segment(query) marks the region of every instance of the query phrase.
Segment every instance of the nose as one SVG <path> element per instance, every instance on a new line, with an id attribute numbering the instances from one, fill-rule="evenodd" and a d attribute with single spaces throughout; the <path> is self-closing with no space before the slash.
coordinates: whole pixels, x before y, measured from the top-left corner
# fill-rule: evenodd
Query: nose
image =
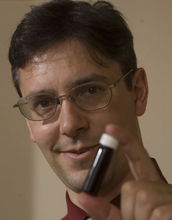
<path id="1" fill-rule="evenodd" d="M 73 137 L 86 130 L 88 127 L 89 126 L 88 119 L 86 116 L 87 112 L 79 108 L 73 103 L 68 99 L 63 99 L 62 103 L 61 104 L 61 109 L 59 117 L 60 129 L 60 133 L 68 136 Z"/>

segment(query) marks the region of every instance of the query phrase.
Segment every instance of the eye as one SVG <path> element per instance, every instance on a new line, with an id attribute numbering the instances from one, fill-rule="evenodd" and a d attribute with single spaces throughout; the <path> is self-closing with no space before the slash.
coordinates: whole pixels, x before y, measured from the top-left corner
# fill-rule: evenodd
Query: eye
<path id="1" fill-rule="evenodd" d="M 42 108 L 43 109 L 49 107 L 51 105 L 49 100 L 40 100 L 42 101 L 39 100 L 37 101 L 31 104 L 33 105 L 31 105 L 34 109 L 38 108 Z"/>
<path id="2" fill-rule="evenodd" d="M 98 92 L 99 88 L 95 87 L 89 87 L 86 92 L 88 92 L 90 94 L 96 94 L 94 93 Z"/>
<path id="3" fill-rule="evenodd" d="M 82 88 L 81 87 L 79 94 L 80 92 L 80 96 L 93 96 L 101 94 L 104 90 L 104 87 L 99 85 L 88 85 L 86 86 Z"/>
<path id="4" fill-rule="evenodd" d="M 43 108 L 45 108 L 49 106 L 50 104 L 51 103 L 47 100 L 43 100 L 45 101 L 41 101 L 41 102 L 37 104 L 39 105 Z"/>
<path id="5" fill-rule="evenodd" d="M 50 96 L 43 96 L 45 95 L 41 96 L 29 97 L 28 101 L 29 105 L 32 110 L 42 110 L 47 109 L 54 105 L 55 105 L 55 98 Z"/>
<path id="6" fill-rule="evenodd" d="M 86 83 L 81 85 L 77 87 L 73 90 L 72 91 L 71 96 L 74 97 L 75 100 L 71 100 L 74 101 L 76 103 L 92 101 L 93 102 L 97 100 L 95 99 L 102 99 L 106 94 L 109 88 L 107 84 L 103 82 L 99 82 L 95 81 L 95 82 Z"/>

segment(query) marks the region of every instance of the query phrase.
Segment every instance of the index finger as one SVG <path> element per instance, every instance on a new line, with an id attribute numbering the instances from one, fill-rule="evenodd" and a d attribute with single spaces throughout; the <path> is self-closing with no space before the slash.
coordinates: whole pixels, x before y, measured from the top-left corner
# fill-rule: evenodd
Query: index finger
<path id="1" fill-rule="evenodd" d="M 118 220 L 122 220 L 121 213 L 119 209 L 107 201 L 103 198 L 99 197 L 95 197 L 83 192 L 81 192 L 78 197 L 78 201 L 81 206 L 83 207 L 81 208 L 93 218 L 91 219 L 98 220 L 114 220 L 114 219 Z"/>
<path id="2" fill-rule="evenodd" d="M 130 134 L 122 129 L 114 125 L 107 125 L 105 130 L 107 134 L 108 134 L 114 137 L 118 140 L 120 144 L 119 144 L 122 150 L 126 156 L 131 171 L 133 175 L 136 180 L 153 181 L 161 181 L 160 175 L 158 173 L 153 163 L 143 145 Z"/>

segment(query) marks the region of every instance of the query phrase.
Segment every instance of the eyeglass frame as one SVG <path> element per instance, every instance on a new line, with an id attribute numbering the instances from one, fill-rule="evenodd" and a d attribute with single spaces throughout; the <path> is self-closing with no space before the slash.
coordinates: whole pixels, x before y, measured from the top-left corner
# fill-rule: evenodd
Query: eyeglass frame
<path id="1" fill-rule="evenodd" d="M 89 110 L 84 109 L 82 108 L 73 101 L 72 98 L 71 94 L 72 92 L 73 91 L 78 87 L 82 85 L 88 84 L 89 83 L 84 83 L 76 86 L 71 89 L 69 93 L 70 94 L 63 95 L 59 95 L 61 96 L 55 97 L 54 95 L 50 94 L 43 94 L 46 95 L 50 95 L 54 97 L 56 100 L 56 106 L 53 114 L 50 116 L 44 119 L 32 119 L 28 117 L 25 116 L 20 107 L 20 103 L 19 105 L 20 100 L 21 100 L 28 97 L 33 96 L 35 96 L 39 94 L 32 95 L 28 95 L 20 98 L 17 103 L 13 105 L 13 109 L 14 108 L 18 107 L 22 115 L 26 118 L 32 121 L 44 121 L 49 119 L 53 117 L 56 112 L 57 108 L 57 103 L 58 105 L 57 100 L 58 100 L 64 97 L 69 97 L 69 100 L 79 108 L 85 111 L 93 111 L 101 109 L 105 107 L 111 102 L 112 96 L 112 88 L 116 87 L 121 81 L 125 79 L 128 75 L 134 71 L 132 68 L 130 71 L 125 74 L 112 84 L 110 84 L 106 82 L 103 83 L 109 84 L 108 85 L 111 91 L 111 96 L 108 102 L 109 103 L 107 103 L 103 106 L 95 109 Z M 94 82 L 101 82 L 99 81 L 91 81 Z"/>

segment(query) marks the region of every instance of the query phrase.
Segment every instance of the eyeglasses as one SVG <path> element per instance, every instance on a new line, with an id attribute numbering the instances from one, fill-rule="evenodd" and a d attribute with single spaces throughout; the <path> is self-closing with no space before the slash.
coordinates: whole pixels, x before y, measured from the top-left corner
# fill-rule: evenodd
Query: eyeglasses
<path id="1" fill-rule="evenodd" d="M 132 72 L 133 72 L 133 69 L 127 73 L 115 82 L 113 84 L 109 84 L 103 81 L 94 81 L 86 83 L 76 86 L 71 89 L 69 94 L 56 97 L 50 94 L 38 94 L 30 95 L 20 98 L 17 103 L 13 106 L 14 108 L 19 107 L 21 113 L 28 119 L 34 121 L 41 121 L 46 120 L 52 117 L 55 113 L 57 111 L 61 108 L 62 99 L 66 97 L 77 106 L 81 109 L 87 111 L 99 110 L 107 106 L 110 102 L 112 98 L 112 88 L 114 88 L 118 84 Z"/>

